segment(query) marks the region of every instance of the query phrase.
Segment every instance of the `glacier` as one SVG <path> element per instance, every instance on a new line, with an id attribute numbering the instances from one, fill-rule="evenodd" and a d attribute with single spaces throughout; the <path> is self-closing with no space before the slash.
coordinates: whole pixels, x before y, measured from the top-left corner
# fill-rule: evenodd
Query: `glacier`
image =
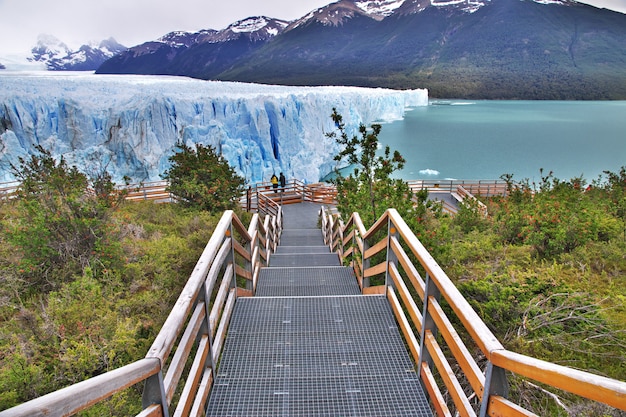
<path id="1" fill-rule="evenodd" d="M 292 87 L 198 80 L 189 78 L 166 76 L 98 75 L 92 73 L 34 72 L 4 72 L 0 74 L 0 182 L 13 180 L 10 165 L 35 152 L 35 146 L 40 145 L 90 176 L 108 171 L 117 183 L 126 175 L 135 183 L 160 180 L 179 141 L 192 145 L 197 143 L 214 147 L 248 183 L 267 181 L 273 173 L 283 172 L 289 178 L 295 178 L 309 183 L 317 181 L 336 168 L 333 157 L 338 151 L 335 141 L 325 135 L 336 129 L 330 116 L 334 106 L 343 117 L 348 131 L 356 133 L 358 125 L 402 119 L 407 108 L 428 105 L 428 91 L 423 89 L 406 90 L 348 87 Z"/>

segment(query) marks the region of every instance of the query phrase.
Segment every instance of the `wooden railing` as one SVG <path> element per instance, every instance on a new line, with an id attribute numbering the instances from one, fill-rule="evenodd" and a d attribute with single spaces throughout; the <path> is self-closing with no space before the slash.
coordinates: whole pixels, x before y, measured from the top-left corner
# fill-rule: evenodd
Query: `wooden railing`
<path id="1" fill-rule="evenodd" d="M 507 350 L 497 339 L 394 209 L 390 209 L 367 231 L 358 214 L 354 213 L 346 223 L 326 210 L 322 210 L 322 226 L 326 244 L 353 267 L 363 294 L 379 293 L 387 296 L 417 367 L 417 371 L 438 416 L 535 416 L 531 412 L 508 400 L 507 372 L 589 399 L 603 403 L 621 410 L 626 410 L 626 382 L 619 381 L 558 365 Z M 385 283 L 375 286 L 369 284 L 375 279 Z M 468 337 L 472 344 L 469 348 L 464 342 Z M 454 317 L 448 317 L 445 311 L 450 311 Z M 423 277 L 417 269 L 423 270 Z"/>
<path id="2" fill-rule="evenodd" d="M 1 412 L 0 417 L 70 416 L 136 384 L 143 383 L 143 411 L 137 416 L 203 416 L 216 367 L 236 298 L 240 296 L 253 296 L 255 289 L 260 267 L 267 264 L 271 253 L 275 250 L 282 230 L 282 212 L 279 207 L 276 216 L 265 216 L 263 223 L 258 213 L 254 215 L 247 229 L 232 211 L 226 211 L 219 222 L 171 312 L 144 359 Z M 183 372 L 192 352 L 196 352 L 189 371 Z M 178 399 L 174 405 L 173 400 L 176 391 Z M 243 280 L 246 285 L 238 286 Z"/>
<path id="3" fill-rule="evenodd" d="M 468 203 L 476 208 L 483 216 L 487 216 L 488 212 L 487 206 L 479 200 L 470 192 L 462 185 L 457 185 L 456 192 L 450 194 L 461 203 Z"/>
<path id="4" fill-rule="evenodd" d="M 116 187 L 119 192 L 123 191 L 127 193 L 126 200 L 133 201 L 137 201 L 146 200 L 158 202 L 173 202 L 174 200 L 172 195 L 167 191 L 168 183 L 167 181 L 155 181 L 153 182 L 149 182 L 137 184 L 132 184 Z M 0 183 L 0 200 L 12 198 L 18 191 L 20 184 L 17 180 L 12 182 Z M 87 192 L 93 194 L 93 190 L 87 190 Z"/>
<path id="5" fill-rule="evenodd" d="M 257 193 L 265 195 L 277 201 L 282 200 L 283 204 L 297 203 L 304 201 L 310 201 L 325 204 L 332 204 L 336 198 L 336 189 L 331 185 L 324 183 L 306 184 L 300 181 L 293 179 L 286 183 L 282 194 L 279 194 L 281 188 L 274 190 L 271 183 L 267 182 L 258 183 L 250 188 L 254 199 Z M 484 180 L 468 181 L 444 180 L 440 181 L 428 180 L 411 180 L 407 182 L 414 192 L 426 189 L 430 192 L 445 192 L 449 193 L 456 192 L 458 185 L 462 186 L 466 191 L 475 196 L 507 195 L 507 183 L 499 180 Z M 154 181 L 118 187 L 119 189 L 128 191 L 127 199 L 131 201 L 148 200 L 162 202 L 173 202 L 172 195 L 167 191 L 168 181 Z M 10 198 L 18 190 L 19 182 L 0 183 L 0 198 Z M 242 207 L 246 207 L 246 199 L 242 197 Z"/>
<path id="6" fill-rule="evenodd" d="M 409 180 L 408 183 L 411 189 L 415 192 L 425 189 L 432 193 L 441 192 L 451 193 L 456 192 L 458 186 L 462 186 L 467 192 L 475 196 L 488 196 L 507 195 L 509 184 L 502 180 Z"/>
<path id="7" fill-rule="evenodd" d="M 248 211 L 255 212 L 263 209 L 263 201 L 272 200 L 277 204 L 284 205 L 306 202 L 313 202 L 331 205 L 335 203 L 337 194 L 335 186 L 323 183 L 309 184 L 293 179 L 286 182 L 284 187 L 274 187 L 268 182 L 258 183 L 253 187 L 251 186 L 240 201 L 241 207 Z"/>
<path id="8" fill-rule="evenodd" d="M 16 193 L 18 189 L 20 183 L 17 181 L 14 181 L 10 182 L 6 182 L 0 183 L 0 200 L 7 199 L 11 199 Z"/>
<path id="9" fill-rule="evenodd" d="M 119 190 L 127 191 L 126 200 L 131 201 L 139 201 L 146 200 L 160 202 L 174 202 L 174 198 L 167 189 L 169 183 L 166 181 L 156 181 L 150 182 L 119 187 Z"/>

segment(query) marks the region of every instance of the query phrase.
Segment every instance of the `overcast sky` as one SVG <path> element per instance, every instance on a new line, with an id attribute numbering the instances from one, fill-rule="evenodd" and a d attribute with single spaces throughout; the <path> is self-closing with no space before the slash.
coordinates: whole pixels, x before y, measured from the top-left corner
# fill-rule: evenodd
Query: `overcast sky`
<path id="1" fill-rule="evenodd" d="M 120 43 L 129 47 L 154 39 L 174 30 L 195 31 L 203 29 L 223 29 L 231 23 L 247 17 L 260 15 L 287 20 L 296 19 L 317 8 L 336 0 L 105 0 L 0 0 L 0 54 L 27 52 L 36 44 L 38 35 L 42 33 L 53 35 L 73 49 L 85 43 L 113 37 Z M 626 0 L 583 0 L 601 7 L 608 7 L 626 13 Z"/>

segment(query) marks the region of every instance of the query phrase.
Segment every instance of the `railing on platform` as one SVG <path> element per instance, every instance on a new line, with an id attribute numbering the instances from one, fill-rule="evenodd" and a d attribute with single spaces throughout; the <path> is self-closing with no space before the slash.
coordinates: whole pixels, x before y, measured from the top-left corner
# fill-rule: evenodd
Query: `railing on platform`
<path id="1" fill-rule="evenodd" d="M 326 204 L 330 205 L 335 204 L 337 192 L 335 187 L 331 185 L 323 183 L 307 184 L 306 183 L 293 179 L 286 182 L 284 187 L 279 186 L 275 187 L 269 182 L 258 183 L 250 187 L 247 192 L 240 200 L 241 205 L 246 211 L 255 212 L 264 209 L 264 201 L 271 200 L 277 204 L 282 205 L 294 204 L 304 202 L 312 202 Z"/>
<path id="2" fill-rule="evenodd" d="M 460 415 L 465 416 L 535 416 L 531 412 L 508 400 L 507 371 L 558 389 L 626 411 L 626 382 L 619 381 L 558 365 L 510 351 L 504 348 L 413 233 L 395 209 L 389 209 L 369 230 L 365 229 L 358 213 L 354 213 L 346 223 L 326 210 L 322 210 L 322 227 L 326 244 L 352 265 L 363 294 L 386 294 L 417 366 L 418 375 L 427 391 L 438 416 Z M 385 281 L 384 285 L 370 286 L 373 277 Z M 469 337 L 474 346 L 467 347 L 460 334 Z M 451 310 L 455 317 L 448 318 L 446 310 Z M 423 278 L 418 271 L 419 266 L 424 272 Z M 478 364 L 487 362 L 483 369 Z M 446 393 L 452 403 L 446 402 Z M 443 302 L 449 307 L 444 311 Z"/>
<path id="3" fill-rule="evenodd" d="M 458 186 L 462 186 L 467 192 L 475 196 L 481 196 L 485 197 L 496 196 L 506 196 L 509 191 L 510 184 L 502 180 L 407 180 L 410 188 L 415 192 L 426 189 L 431 193 L 443 192 L 448 193 L 456 192 Z"/>
<path id="4" fill-rule="evenodd" d="M 118 191 L 127 193 L 125 199 L 129 201 L 137 201 L 146 200 L 160 202 L 173 202 L 174 200 L 173 196 L 167 189 L 169 183 L 166 181 L 156 181 L 152 182 L 149 182 L 137 184 L 133 184 L 117 187 Z M 0 183 L 0 200 L 12 198 L 18 191 L 20 184 L 17 180 L 12 182 Z M 87 190 L 88 193 L 93 193 L 93 190 Z"/>
<path id="5" fill-rule="evenodd" d="M 119 187 L 119 190 L 127 191 L 126 200 L 131 201 L 144 201 L 144 200 L 160 202 L 174 202 L 174 199 L 172 195 L 167 189 L 169 184 L 168 181 L 155 181 L 153 182 L 149 182 L 138 184 L 132 184 L 127 186 Z"/>
<path id="6" fill-rule="evenodd" d="M 276 215 L 265 216 L 262 223 L 259 214 L 254 215 L 247 229 L 232 211 L 226 211 L 216 227 L 182 292 L 145 358 L 125 366 L 1 412 L 0 417 L 70 416 L 136 384 L 144 383 L 143 400 L 143 410 L 138 416 L 199 416 L 204 414 L 216 367 L 236 298 L 240 296 L 252 296 L 255 292 L 260 266 L 268 264 L 270 255 L 276 249 L 282 229 L 282 211 L 279 206 Z M 185 372 L 185 368 L 192 351 L 196 352 L 189 370 Z M 174 392 L 181 397 L 173 404 Z M 245 281 L 245 288 L 238 286 L 240 281 Z"/>
<path id="7" fill-rule="evenodd" d="M 16 193 L 20 184 L 21 183 L 17 181 L 13 181 L 11 182 L 6 182 L 0 183 L 0 200 L 9 199 L 13 198 L 13 197 Z"/>
<path id="8" fill-rule="evenodd" d="M 281 204 L 291 204 L 306 201 L 332 205 L 336 200 L 337 192 L 334 186 L 324 183 L 305 184 L 301 181 L 293 179 L 286 183 L 285 187 L 274 188 L 270 182 L 258 183 L 250 187 L 249 192 L 242 196 L 241 203 L 242 208 L 253 212 L 257 211 L 258 196 L 263 195 Z M 458 193 L 459 186 L 468 194 L 472 196 L 483 196 L 506 195 L 508 191 L 506 182 L 498 180 L 411 180 L 407 182 L 414 193 L 425 189 L 432 193 Z M 144 200 L 160 202 L 173 202 L 174 198 L 167 189 L 168 181 L 155 181 L 118 187 L 118 189 L 127 191 L 127 201 L 140 201 Z M 19 186 L 19 182 L 0 183 L 0 199 L 13 197 Z M 445 210 L 446 202 L 442 202 Z M 455 211 L 448 207 L 449 211 Z"/>

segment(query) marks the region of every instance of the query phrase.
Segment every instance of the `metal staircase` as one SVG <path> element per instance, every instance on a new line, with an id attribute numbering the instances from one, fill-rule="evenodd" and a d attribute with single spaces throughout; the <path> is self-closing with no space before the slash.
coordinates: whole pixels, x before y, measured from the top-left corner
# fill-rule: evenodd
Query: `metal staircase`
<path id="1" fill-rule="evenodd" d="M 207 416 L 430 416 L 431 411 L 387 300 L 384 296 L 362 296 L 352 268 L 341 266 L 338 256 L 324 246 L 321 232 L 317 227 L 319 205 L 300 204 L 284 207 L 284 225 L 280 245 L 270 259 L 269 266 L 260 271 L 255 297 L 239 298 L 236 304 L 208 405 Z"/>

